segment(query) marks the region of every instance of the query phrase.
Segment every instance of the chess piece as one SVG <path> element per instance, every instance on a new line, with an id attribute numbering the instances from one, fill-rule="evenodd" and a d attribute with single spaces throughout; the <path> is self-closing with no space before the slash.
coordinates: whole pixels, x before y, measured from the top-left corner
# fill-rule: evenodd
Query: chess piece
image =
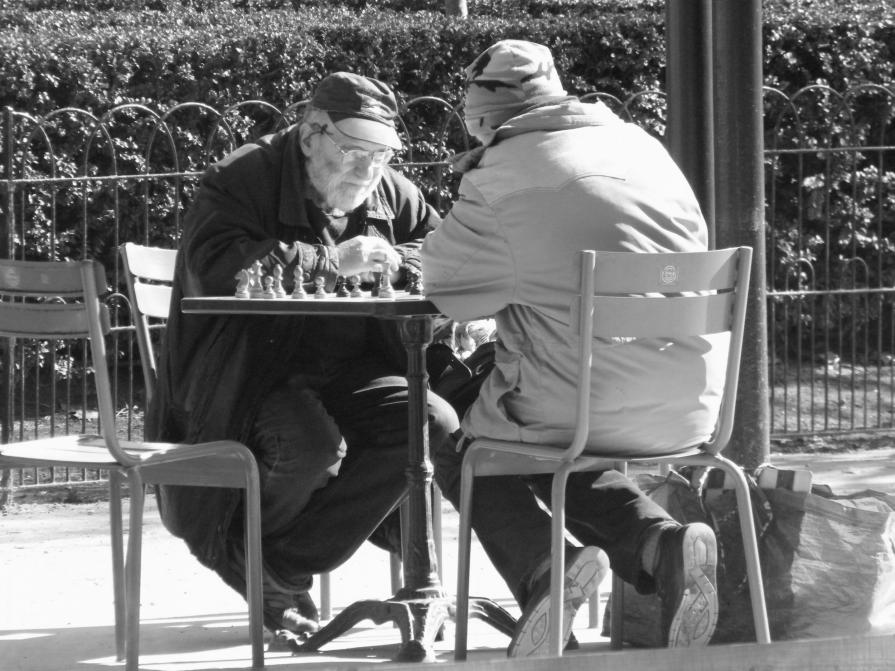
<path id="1" fill-rule="evenodd" d="M 314 279 L 315 290 L 314 295 L 314 299 L 323 299 L 328 298 L 325 289 L 325 277 L 319 276 Z"/>
<path id="2" fill-rule="evenodd" d="M 394 290 L 391 284 L 389 274 L 387 270 L 380 270 L 380 279 L 378 297 L 384 299 L 390 299 L 394 298 L 395 294 Z"/>
<path id="3" fill-rule="evenodd" d="M 262 298 L 268 299 L 272 299 L 277 297 L 273 287 L 274 279 L 272 276 L 269 275 L 265 277 L 264 276 L 263 281 L 264 287 L 262 293 Z"/>
<path id="4" fill-rule="evenodd" d="M 304 288 L 303 284 L 304 280 L 304 274 L 302 269 L 300 266 L 296 266 L 293 273 L 294 281 L 294 288 L 292 294 L 292 299 L 302 299 L 307 298 L 307 293 Z"/>
<path id="5" fill-rule="evenodd" d="M 381 269 L 381 265 L 377 264 L 372 272 L 373 282 L 371 288 L 371 297 L 378 297 L 380 289 L 382 273 Z"/>
<path id="6" fill-rule="evenodd" d="M 276 298 L 282 298 L 286 297 L 286 292 L 283 286 L 283 269 L 281 265 L 277 264 L 273 270 L 273 289 Z"/>
<path id="7" fill-rule="evenodd" d="M 335 287 L 335 292 L 336 296 L 340 298 L 344 298 L 349 297 L 350 294 L 346 285 L 346 278 L 342 276 L 338 276 Z"/>
<path id="8" fill-rule="evenodd" d="M 420 271 L 412 267 L 408 267 L 407 270 L 408 279 L 407 284 L 407 290 L 409 295 L 420 295 L 423 293 L 422 284 L 422 276 Z"/>
<path id="9" fill-rule="evenodd" d="M 250 296 L 249 288 L 250 280 L 249 270 L 245 269 L 241 269 L 235 277 L 237 284 L 235 295 L 236 298 L 244 299 L 248 299 Z"/>
<path id="10" fill-rule="evenodd" d="M 263 269 L 261 261 L 257 260 L 253 262 L 248 271 L 249 275 L 249 284 L 248 289 L 250 294 L 250 298 L 261 298 L 263 291 L 262 279 L 263 273 Z"/>
<path id="11" fill-rule="evenodd" d="M 350 290 L 349 295 L 354 298 L 359 298 L 363 297 L 363 293 L 361 289 L 361 278 L 357 275 L 353 275 L 348 279 L 349 285 Z"/>

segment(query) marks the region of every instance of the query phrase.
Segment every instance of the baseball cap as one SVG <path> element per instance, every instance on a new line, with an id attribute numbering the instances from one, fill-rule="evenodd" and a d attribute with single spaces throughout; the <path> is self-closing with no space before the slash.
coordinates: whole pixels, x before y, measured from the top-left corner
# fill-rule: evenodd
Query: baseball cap
<path id="1" fill-rule="evenodd" d="M 310 102 L 313 107 L 326 112 L 340 132 L 352 138 L 378 143 L 394 149 L 401 149 L 402 144 L 396 131 L 395 124 L 398 108 L 394 94 L 388 86 L 379 80 L 348 72 L 337 72 L 329 75 L 320 82 Z"/>

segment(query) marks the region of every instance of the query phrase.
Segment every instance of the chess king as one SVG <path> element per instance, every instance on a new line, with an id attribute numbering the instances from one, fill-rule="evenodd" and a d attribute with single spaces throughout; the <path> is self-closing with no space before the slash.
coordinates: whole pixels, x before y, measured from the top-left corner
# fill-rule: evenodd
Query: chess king
<path id="1" fill-rule="evenodd" d="M 147 417 L 146 434 L 150 440 L 193 442 L 233 438 L 251 447 L 261 472 L 265 623 L 269 629 L 306 633 L 317 629 L 317 610 L 308 594 L 313 574 L 333 569 L 347 559 L 367 538 L 392 551 L 401 548 L 394 512 L 405 490 L 407 412 L 406 359 L 395 323 L 359 317 L 295 316 L 206 316 L 181 314 L 179 306 L 183 296 L 232 295 L 237 286 L 249 283 L 247 268 L 261 268 L 265 278 L 275 271 L 286 292 L 303 293 L 301 278 L 332 293 L 338 275 L 371 282 L 373 270 L 383 269 L 399 289 L 420 271 L 419 247 L 440 219 L 413 184 L 387 165 L 402 144 L 394 126 L 398 107 L 392 91 L 381 81 L 339 71 L 322 79 L 297 124 L 244 145 L 205 171 L 196 197 L 186 216 L 176 266 L 171 313 L 159 364 L 159 385 Z M 194 556 L 245 596 L 240 493 L 235 490 L 170 486 L 159 489 L 160 510 L 166 527 L 186 542 Z M 427 402 L 430 445 L 438 445 L 459 427 L 456 414 L 446 401 L 431 393 Z"/>

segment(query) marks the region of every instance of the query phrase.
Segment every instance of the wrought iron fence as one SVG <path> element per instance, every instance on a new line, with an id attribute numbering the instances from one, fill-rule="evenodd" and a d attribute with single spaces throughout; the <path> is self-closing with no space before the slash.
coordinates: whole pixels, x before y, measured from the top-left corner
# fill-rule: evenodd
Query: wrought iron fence
<path id="1" fill-rule="evenodd" d="M 769 340 L 773 434 L 788 434 L 889 429 L 895 409 L 895 315 L 891 306 L 895 283 L 891 230 L 895 213 L 895 134 L 892 109 L 893 92 L 878 86 L 857 87 L 842 94 L 818 85 L 787 95 L 771 88 L 766 91 L 765 128 L 767 199 Z M 142 434 L 143 382 L 117 248 L 125 240 L 175 248 L 183 215 L 205 167 L 249 139 L 295 122 L 301 103 L 282 110 L 264 101 L 247 101 L 220 111 L 201 103 L 183 103 L 158 112 L 145 105 L 121 105 L 98 117 L 82 109 L 66 108 L 41 117 L 6 109 L 0 119 L 0 256 L 21 258 L 98 258 L 106 266 L 112 291 L 107 298 L 115 324 L 115 393 L 120 415 L 117 430 L 127 437 Z M 3 396 L 2 440 L 89 429 L 93 418 L 82 380 L 90 363 L 48 350 L 41 352 L 6 351 L 0 392 Z M 456 193 L 457 179 L 449 169 L 449 156 L 470 146 L 459 114 L 448 102 L 433 96 L 407 101 L 400 120 L 407 147 L 394 162 L 422 187 L 431 202 L 444 212 Z M 661 91 L 644 91 L 623 100 L 600 94 L 590 94 L 661 138 L 665 130 L 665 97 Z M 23 471 L 0 483 L 0 488 L 96 477 L 86 472 L 40 473 Z"/>
<path id="2" fill-rule="evenodd" d="M 768 259 L 768 296 L 771 428 L 773 435 L 868 432 L 892 430 L 895 405 L 895 315 L 892 308 L 895 291 L 895 152 L 894 90 L 867 84 L 841 92 L 817 84 L 788 95 L 772 88 L 765 91 L 765 146 Z"/>

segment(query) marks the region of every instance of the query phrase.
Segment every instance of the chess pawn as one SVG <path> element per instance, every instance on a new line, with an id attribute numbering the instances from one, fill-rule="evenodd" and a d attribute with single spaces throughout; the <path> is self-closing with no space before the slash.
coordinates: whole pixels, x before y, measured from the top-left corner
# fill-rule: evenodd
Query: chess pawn
<path id="1" fill-rule="evenodd" d="M 349 294 L 351 297 L 358 298 L 363 297 L 363 293 L 361 289 L 361 278 L 357 275 L 352 275 L 348 280 L 350 290 Z"/>
<path id="2" fill-rule="evenodd" d="M 297 266 L 294 270 L 293 274 L 294 280 L 294 288 L 292 294 L 292 298 L 297 299 L 303 299 L 307 297 L 307 293 L 304 288 L 303 284 L 304 280 L 304 275 L 301 267 Z"/>
<path id="3" fill-rule="evenodd" d="M 249 286 L 250 282 L 250 277 L 248 269 L 241 269 L 235 277 L 237 284 L 235 295 L 236 298 L 245 299 L 250 298 Z"/>
<path id="4" fill-rule="evenodd" d="M 325 289 L 325 277 L 319 276 L 314 278 L 314 283 L 315 287 L 314 298 L 319 299 L 323 299 L 328 298 Z"/>
<path id="5" fill-rule="evenodd" d="M 389 299 L 394 298 L 395 295 L 393 287 L 391 286 L 389 274 L 387 270 L 381 268 L 380 273 L 378 298 Z"/>
<path id="6" fill-rule="evenodd" d="M 349 297 L 350 294 L 346 285 L 346 278 L 342 276 L 338 276 L 335 287 L 335 293 L 337 297 L 344 298 Z"/>
<path id="7" fill-rule="evenodd" d="M 274 278 L 269 275 L 263 278 L 264 288 L 262 294 L 262 298 L 268 299 L 272 299 L 277 297 L 276 293 L 273 288 Z"/>
<path id="8" fill-rule="evenodd" d="M 283 284 L 283 269 L 281 265 L 277 264 L 273 270 L 273 289 L 276 298 L 284 298 L 286 294 Z"/>

